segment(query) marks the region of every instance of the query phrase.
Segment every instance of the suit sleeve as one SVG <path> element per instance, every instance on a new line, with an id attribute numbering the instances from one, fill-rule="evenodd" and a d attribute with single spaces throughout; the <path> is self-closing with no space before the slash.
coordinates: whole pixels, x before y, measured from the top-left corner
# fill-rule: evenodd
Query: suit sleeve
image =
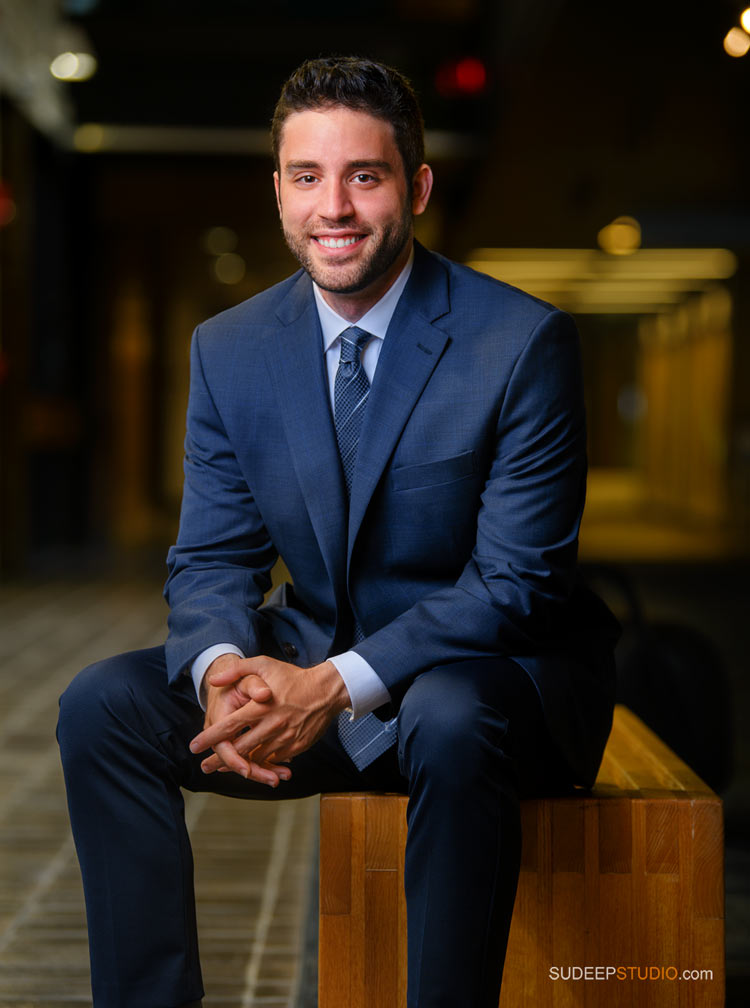
<path id="1" fill-rule="evenodd" d="M 270 584 L 270 570 L 277 555 L 231 445 L 205 377 L 201 355 L 200 328 L 194 332 L 191 350 L 191 380 L 185 444 L 183 501 L 177 543 L 170 549 L 167 560 L 168 576 L 164 593 L 170 607 L 169 633 L 166 645 L 167 664 L 170 681 L 189 671 L 197 655 L 216 643 L 232 643 L 245 654 L 258 654 L 261 617 L 257 611 Z"/>
<path id="2" fill-rule="evenodd" d="M 575 574 L 578 534 L 585 496 L 585 425 L 577 332 L 570 317 L 558 311 L 548 313 L 530 334 L 511 372 L 497 417 L 494 454 L 478 510 L 475 547 L 456 583 L 427 596 L 354 647 L 380 676 L 396 704 L 415 677 L 427 669 L 467 658 L 532 654 L 553 647 L 560 634 L 565 602 L 571 593 Z"/>

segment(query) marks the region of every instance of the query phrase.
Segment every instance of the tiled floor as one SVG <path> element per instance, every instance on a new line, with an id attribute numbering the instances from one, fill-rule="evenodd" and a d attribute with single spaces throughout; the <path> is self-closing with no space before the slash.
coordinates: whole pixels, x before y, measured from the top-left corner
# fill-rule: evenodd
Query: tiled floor
<path id="1" fill-rule="evenodd" d="M 59 693 L 77 671 L 92 660 L 130 648 L 150 646 L 163 640 L 165 611 L 155 584 L 60 584 L 0 589 L 0 1007 L 10 1008 L 57 1008 L 90 1005 L 87 941 L 80 879 L 69 828 L 54 731 Z M 248 803 L 201 795 L 188 795 L 186 812 L 195 851 L 199 927 L 207 1007 L 254 1008 L 297 1005 L 301 1000 L 303 927 L 311 894 L 310 875 L 315 854 L 317 800 L 291 803 Z"/>
<path id="2" fill-rule="evenodd" d="M 80 878 L 70 836 L 54 732 L 58 695 L 83 664 L 128 648 L 145 647 L 163 640 L 165 612 L 157 583 L 80 582 L 0 588 L 0 1008 L 58 1008 L 90 1005 L 87 949 Z M 301 803 L 246 803 L 209 796 L 187 796 L 187 814 L 194 842 L 200 936 L 207 995 L 204 1008 L 259 1008 L 266 1005 L 313 1008 L 315 1001 L 314 937 L 304 934 L 304 922 L 315 914 L 313 873 L 315 862 L 317 799 Z M 703 627 L 721 647 L 733 683 L 736 749 L 735 778 L 724 799 L 727 817 L 727 1005 L 736 1008 L 750 1004 L 750 746 L 746 627 L 750 587 L 741 569 L 637 569 L 633 573 L 650 615 Z"/>

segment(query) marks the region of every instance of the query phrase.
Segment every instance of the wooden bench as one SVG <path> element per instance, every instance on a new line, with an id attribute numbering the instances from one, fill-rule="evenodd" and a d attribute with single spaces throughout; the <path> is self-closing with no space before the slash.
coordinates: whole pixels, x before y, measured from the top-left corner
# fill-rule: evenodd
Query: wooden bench
<path id="1" fill-rule="evenodd" d="M 619 706 L 595 788 L 570 797 L 522 802 L 523 842 L 522 864 L 507 953 L 500 1008 L 579 1006 L 633 1006 L 715 1008 L 724 1005 L 723 815 L 720 799 L 628 709 Z M 321 798 L 319 1008 L 406 1008 L 406 911 L 403 889 L 406 797 L 380 794 L 336 794 Z M 622 967 L 625 979 L 563 979 L 569 967 Z M 712 979 L 670 979 L 686 970 L 712 970 Z M 552 979 L 551 968 L 559 966 L 563 978 Z"/>

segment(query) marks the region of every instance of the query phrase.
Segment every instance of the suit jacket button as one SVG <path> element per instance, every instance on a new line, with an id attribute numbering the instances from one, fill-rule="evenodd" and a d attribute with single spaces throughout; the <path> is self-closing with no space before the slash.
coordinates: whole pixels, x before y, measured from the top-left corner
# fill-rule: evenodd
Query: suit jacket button
<path id="1" fill-rule="evenodd" d="M 284 642 L 282 645 L 282 649 L 287 659 L 291 660 L 292 659 L 298 656 L 298 649 L 293 643 L 289 642 Z"/>

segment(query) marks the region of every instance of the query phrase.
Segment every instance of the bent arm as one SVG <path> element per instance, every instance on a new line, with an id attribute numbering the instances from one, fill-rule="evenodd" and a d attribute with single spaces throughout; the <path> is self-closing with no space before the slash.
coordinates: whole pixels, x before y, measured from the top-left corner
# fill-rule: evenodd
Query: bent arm
<path id="1" fill-rule="evenodd" d="M 354 648 L 380 676 L 396 704 L 416 675 L 432 667 L 467 657 L 534 654 L 553 645 L 559 633 L 564 604 L 570 594 L 575 576 L 578 534 L 585 496 L 585 424 L 577 333 L 571 318 L 561 312 L 550 312 L 532 332 L 512 371 L 498 416 L 494 457 L 481 499 L 473 552 L 456 583 L 428 595 Z"/>
<path id="2" fill-rule="evenodd" d="M 195 330 L 191 350 L 191 381 L 185 444 L 185 477 L 178 539 L 166 558 L 169 572 L 164 593 L 170 607 L 169 628 L 166 650 L 170 682 L 189 670 L 194 660 L 205 649 L 219 643 L 232 643 L 245 654 L 259 654 L 259 630 L 261 618 L 257 611 L 270 584 L 270 571 L 277 555 L 231 445 L 218 410 L 206 382 L 200 352 L 200 329 Z"/>

